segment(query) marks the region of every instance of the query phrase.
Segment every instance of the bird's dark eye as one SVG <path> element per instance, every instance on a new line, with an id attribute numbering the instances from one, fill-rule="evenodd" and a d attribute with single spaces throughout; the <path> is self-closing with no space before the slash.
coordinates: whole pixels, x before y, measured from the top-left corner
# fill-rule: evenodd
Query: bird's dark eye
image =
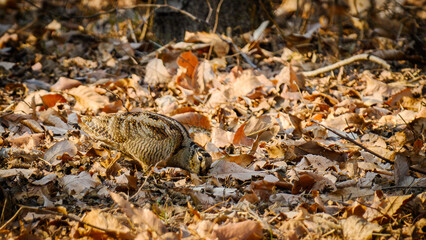
<path id="1" fill-rule="evenodd" d="M 202 156 L 198 156 L 198 160 L 201 161 L 203 160 L 203 157 Z"/>

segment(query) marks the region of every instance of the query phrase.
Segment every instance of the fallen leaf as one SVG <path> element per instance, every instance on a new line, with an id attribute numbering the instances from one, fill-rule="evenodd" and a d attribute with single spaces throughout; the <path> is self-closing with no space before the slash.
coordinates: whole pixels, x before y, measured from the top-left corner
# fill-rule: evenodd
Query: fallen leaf
<path id="1" fill-rule="evenodd" d="M 237 223 L 233 223 L 220 226 L 216 229 L 213 230 L 211 237 L 221 239 L 231 239 L 250 240 L 263 239 L 263 230 L 262 225 L 258 222 L 250 220 Z"/>
<path id="2" fill-rule="evenodd" d="M 91 111 L 96 112 L 101 108 L 105 107 L 105 105 L 109 102 L 108 97 L 99 94 L 92 88 L 88 87 L 84 85 L 78 86 L 80 87 L 70 89 L 67 93 L 73 97 L 74 97 L 77 103 L 74 107 L 75 109 L 79 109 L 81 111 Z"/>
<path id="3" fill-rule="evenodd" d="M 94 238 L 101 239 L 107 238 L 111 235 L 121 239 L 129 239 L 134 237 L 129 228 L 125 224 L 125 219 L 117 217 L 117 216 L 110 213 L 105 212 L 100 209 L 94 209 L 85 214 L 82 218 L 81 221 L 106 230 L 104 231 L 97 229 L 87 225 L 83 225 L 90 231 L 84 234 L 79 233 L 84 236 L 90 236 Z"/>
<path id="4" fill-rule="evenodd" d="M 341 220 L 342 224 L 343 234 L 345 238 L 345 239 L 354 240 L 368 240 L 373 239 L 373 233 L 377 232 L 375 233 L 381 232 L 382 228 L 381 226 L 375 223 L 372 223 L 368 222 L 361 218 L 356 216 L 351 216 L 349 217 Z"/>
<path id="5" fill-rule="evenodd" d="M 62 95 L 58 94 L 47 94 L 42 96 L 41 97 L 42 101 L 44 105 L 48 108 L 54 107 L 57 103 L 66 103 L 67 101 Z"/>
<path id="6" fill-rule="evenodd" d="M 96 187 L 99 183 L 93 180 L 89 172 L 84 171 L 77 175 L 67 175 L 63 177 L 59 180 L 65 191 L 70 195 L 72 195 L 77 198 L 80 199 L 92 188 Z"/>
<path id="7" fill-rule="evenodd" d="M 77 153 L 77 148 L 74 143 L 68 140 L 62 140 L 64 141 L 57 142 L 46 151 L 43 158 L 46 161 L 50 163 L 54 166 L 60 163 L 62 161 L 57 159 L 58 156 L 62 156 L 65 152 L 66 153 L 71 157 L 76 155 Z"/>
<path id="8" fill-rule="evenodd" d="M 160 59 L 155 58 L 151 60 L 147 64 L 146 68 L 146 72 L 144 80 L 144 82 L 151 86 L 155 86 L 159 84 L 165 84 L 169 83 L 172 79 L 172 77 L 164 65 L 162 60 Z"/>
<path id="9" fill-rule="evenodd" d="M 77 80 L 64 77 L 60 77 L 56 83 L 50 87 L 50 90 L 53 91 L 60 91 L 73 88 L 82 85 L 82 83 L 81 82 Z"/>

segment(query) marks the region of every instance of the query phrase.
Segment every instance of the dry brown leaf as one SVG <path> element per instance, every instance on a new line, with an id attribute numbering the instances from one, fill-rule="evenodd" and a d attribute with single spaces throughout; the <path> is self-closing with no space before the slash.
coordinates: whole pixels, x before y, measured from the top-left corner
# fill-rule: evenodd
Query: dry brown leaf
<path id="1" fill-rule="evenodd" d="M 324 124 L 327 126 L 331 127 L 334 129 L 342 130 L 343 131 L 346 129 L 350 129 L 352 128 L 359 129 L 363 126 L 364 122 L 364 120 L 362 117 L 355 113 L 347 113 L 336 117 L 334 117 L 330 114 Z"/>
<path id="2" fill-rule="evenodd" d="M 42 96 L 41 95 L 41 99 L 44 105 L 48 108 L 54 107 L 57 103 L 64 103 L 68 101 L 60 94 L 47 94 Z"/>
<path id="3" fill-rule="evenodd" d="M 314 102 L 318 102 L 317 99 L 321 99 L 319 101 L 324 103 L 330 106 L 334 106 L 340 102 L 335 98 L 327 94 L 321 93 L 314 93 L 309 95 L 304 96 L 304 99 Z"/>
<path id="4" fill-rule="evenodd" d="M 61 26 L 61 25 L 55 18 L 53 21 L 48 24 L 45 28 L 47 30 L 55 31 L 60 30 Z"/>
<path id="5" fill-rule="evenodd" d="M 293 185 L 292 194 L 296 194 L 300 193 L 304 191 L 308 192 L 312 190 L 313 191 L 317 191 L 321 192 L 327 189 L 333 191 L 337 190 L 335 185 L 330 179 L 318 174 L 311 172 L 305 172 L 304 173 L 300 173 L 296 176 L 292 176 L 291 178 L 294 179 Z"/>
<path id="6" fill-rule="evenodd" d="M 244 132 L 244 129 L 247 123 L 248 122 L 244 123 L 237 129 L 237 130 L 234 135 L 233 144 L 237 146 L 252 146 L 253 142 L 254 144 L 254 139 L 250 138 L 247 137 Z"/>
<path id="7" fill-rule="evenodd" d="M 86 233 L 80 232 L 81 235 L 86 237 L 90 236 L 97 239 L 105 239 L 112 235 L 124 239 L 129 239 L 134 237 L 129 228 L 125 224 L 126 219 L 122 217 L 105 212 L 100 209 L 94 209 L 84 215 L 81 220 L 84 222 L 106 230 L 108 230 L 105 232 L 87 225 L 83 225 L 89 230 Z"/>
<path id="8" fill-rule="evenodd" d="M 294 183 L 292 191 L 292 194 L 298 194 L 305 191 L 308 192 L 312 189 L 316 181 L 315 178 L 307 174 L 304 174 L 300 176 Z"/>
<path id="9" fill-rule="evenodd" d="M 254 74 L 252 70 L 244 70 L 241 76 L 238 77 L 234 83 L 233 83 L 231 88 L 233 97 L 246 96 L 257 88 L 263 86 L 263 85 Z"/>
<path id="10" fill-rule="evenodd" d="M 92 88 L 84 85 L 78 86 L 80 87 L 70 89 L 67 93 L 73 97 L 74 97 L 77 103 L 74 107 L 76 110 L 83 111 L 91 111 L 96 112 L 101 108 L 105 107 L 105 105 L 109 102 L 108 97 L 99 94 Z"/>
<path id="11" fill-rule="evenodd" d="M 212 66 L 209 61 L 205 60 L 198 65 L 198 66 L 196 70 L 196 74 L 197 86 L 200 86 L 196 89 L 198 93 L 203 93 L 207 91 L 210 87 L 215 78 L 216 77 L 214 72 Z"/>
<path id="12" fill-rule="evenodd" d="M 60 77 L 57 82 L 53 85 L 51 86 L 50 90 L 53 91 L 60 91 L 64 90 L 69 89 L 80 86 L 82 84 L 81 82 L 77 80 L 64 77 Z"/>
<path id="13" fill-rule="evenodd" d="M 212 46 L 214 51 L 218 57 L 224 57 L 229 51 L 229 44 L 221 39 L 218 35 L 214 33 L 200 32 L 190 32 L 186 31 L 185 33 L 185 37 L 184 38 L 185 42 L 201 42 L 209 44 Z M 222 36 L 222 38 L 227 38 L 226 36 Z"/>
<path id="14" fill-rule="evenodd" d="M 272 138 L 276 136 L 276 135 L 280 129 L 276 117 L 269 115 L 263 115 L 257 118 L 255 117 L 250 118 L 248 122 L 246 124 L 244 128 L 244 131 L 245 135 L 253 138 L 257 138 L 258 135 L 261 141 L 268 141 Z"/>
<path id="15" fill-rule="evenodd" d="M 54 173 L 50 173 L 52 174 L 49 174 L 38 180 L 31 182 L 31 184 L 36 185 L 42 186 L 47 184 L 51 182 L 57 178 L 57 175 Z"/>
<path id="16" fill-rule="evenodd" d="M 275 183 L 272 183 L 264 180 L 261 180 L 257 181 L 253 181 L 250 186 L 249 189 L 253 191 L 253 193 L 263 201 L 268 201 L 275 189 Z"/>
<path id="17" fill-rule="evenodd" d="M 164 224 L 162 222 L 153 212 L 147 209 L 138 208 L 133 205 L 118 194 L 110 192 L 111 198 L 118 204 L 121 209 L 131 220 L 133 224 L 140 224 L 145 225 L 152 231 L 156 232 L 160 236 L 166 233 L 167 231 Z"/>
<path id="18" fill-rule="evenodd" d="M 26 96 L 24 100 L 19 102 L 16 106 L 14 110 L 15 113 L 20 114 L 31 114 L 34 110 L 32 107 L 33 103 L 36 105 L 40 105 L 43 103 L 41 99 L 41 95 L 42 96 L 49 93 L 48 92 L 44 90 L 40 90 L 38 91 L 32 92 Z"/>
<path id="19" fill-rule="evenodd" d="M 3 49 L 6 43 L 10 42 L 8 41 L 12 41 L 14 42 L 18 41 L 18 34 L 14 33 L 7 33 L 7 32 L 3 34 L 0 38 L 0 49 Z"/>
<path id="20" fill-rule="evenodd" d="M 182 113 L 174 115 L 173 118 L 185 125 L 203 128 L 203 129 L 210 130 L 211 128 L 210 120 L 205 116 L 199 113 L 195 112 L 185 112 L 187 113 Z"/>
<path id="21" fill-rule="evenodd" d="M 263 239 L 263 230 L 262 225 L 258 222 L 250 220 L 241 222 L 228 224 L 220 226 L 213 230 L 211 237 L 221 239 L 231 239 L 250 240 Z"/>
<path id="22" fill-rule="evenodd" d="M 31 176 L 35 171 L 35 169 L 25 169 L 15 168 L 13 169 L 0 169 L 0 177 L 5 178 L 18 175 L 19 174 L 20 174 L 25 177 L 23 178 L 29 179 Z"/>
<path id="23" fill-rule="evenodd" d="M 87 68 L 92 69 L 97 67 L 98 66 L 97 62 L 89 60 L 84 59 L 80 57 L 76 57 L 72 58 L 63 60 L 63 66 L 67 68 L 68 67 L 70 67 L 74 65 L 78 66 L 80 68 L 85 69 Z"/>
<path id="24" fill-rule="evenodd" d="M 247 154 L 241 154 L 239 155 L 229 155 L 224 157 L 223 160 L 230 161 L 228 162 L 233 162 L 243 167 L 246 167 L 252 163 L 255 158 L 254 156 Z"/>
<path id="25" fill-rule="evenodd" d="M 64 189 L 68 194 L 73 196 L 79 199 L 83 198 L 86 193 L 92 188 L 96 187 L 100 183 L 94 180 L 93 180 L 89 172 L 84 171 L 77 175 L 67 175 L 61 178 L 60 182 Z"/>
<path id="26" fill-rule="evenodd" d="M 196 70 L 199 64 L 198 58 L 191 52 L 189 51 L 185 52 L 180 55 L 177 61 L 178 65 L 183 69 L 183 72 L 177 74 L 177 85 L 190 90 L 198 89 L 199 87 L 195 78 L 195 76 Z"/>
<path id="27" fill-rule="evenodd" d="M 384 103 L 392 107 L 398 107 L 398 103 L 404 98 L 402 97 L 411 97 L 413 95 L 410 88 L 407 88 L 393 95 L 389 98 L 390 99 L 384 102 Z"/>
<path id="28" fill-rule="evenodd" d="M 306 160 L 310 163 L 315 170 L 320 172 L 324 172 L 331 167 L 335 167 L 335 163 L 329 159 L 325 157 L 317 155 L 316 155 L 309 154 L 304 156 Z"/>
<path id="29" fill-rule="evenodd" d="M 302 238 L 308 234 L 308 230 L 304 224 L 303 225 L 303 220 L 299 219 L 288 219 L 290 220 L 286 221 L 281 225 L 280 230 L 283 236 L 287 236 L 287 239 L 292 240 L 296 240 Z"/>
<path id="30" fill-rule="evenodd" d="M 67 153 L 71 157 L 76 155 L 77 153 L 77 148 L 74 143 L 68 140 L 62 140 L 64 141 L 57 142 L 46 151 L 43 158 L 46 161 L 50 163 L 54 166 L 60 163 L 62 161 L 57 159 L 57 157 L 61 156 L 65 153 Z"/>
<path id="31" fill-rule="evenodd" d="M 25 149 L 30 150 L 34 148 L 39 146 L 42 141 L 44 140 L 45 136 L 43 133 L 30 134 L 26 133 L 22 135 L 22 136 L 10 138 L 7 140 L 11 143 L 11 147 L 14 148 L 21 148 Z"/>
<path id="32" fill-rule="evenodd" d="M 346 158 L 345 154 L 342 154 L 342 152 L 337 152 L 330 149 L 333 149 L 334 145 L 328 146 L 323 144 L 318 141 L 309 141 L 307 142 L 303 142 L 303 143 L 296 146 L 295 145 L 294 153 L 298 156 L 304 156 L 308 154 L 319 155 L 324 157 L 333 161 L 340 162 L 344 161 Z"/>
<path id="33" fill-rule="evenodd" d="M 230 176 L 234 178 L 239 180 L 244 181 L 248 180 L 252 178 L 252 176 L 263 176 L 267 175 L 266 173 L 262 172 L 254 171 L 244 168 L 239 165 L 235 163 L 220 159 L 221 160 L 217 160 L 213 163 L 209 173 L 210 176 L 214 176 L 218 178 L 226 178 Z"/>
<path id="34" fill-rule="evenodd" d="M 229 145 L 233 143 L 234 135 L 236 135 L 232 132 L 227 131 L 223 130 L 220 128 L 214 128 L 212 132 L 212 143 L 217 147 L 224 147 Z"/>
<path id="35" fill-rule="evenodd" d="M 155 58 L 151 60 L 150 60 L 146 67 L 146 72 L 144 80 L 144 82 L 151 86 L 155 86 L 159 84 L 166 84 L 172 81 L 172 77 L 164 65 L 162 60 L 160 59 Z"/>
<path id="36" fill-rule="evenodd" d="M 381 231 L 382 227 L 376 223 L 372 223 L 368 222 L 361 218 L 356 216 L 349 216 L 348 218 L 344 219 L 341 220 L 342 224 L 343 232 L 345 239 L 354 240 L 368 240 L 373 239 L 373 233 L 376 232 L 376 233 Z"/>

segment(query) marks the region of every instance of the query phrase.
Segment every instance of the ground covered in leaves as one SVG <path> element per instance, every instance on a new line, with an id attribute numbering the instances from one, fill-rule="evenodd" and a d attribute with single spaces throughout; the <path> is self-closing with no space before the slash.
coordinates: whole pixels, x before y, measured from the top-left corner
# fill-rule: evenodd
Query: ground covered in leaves
<path id="1" fill-rule="evenodd" d="M 114 11 L 103 11 L 85 1 L 53 7 L 43 1 L 7 1 L 0 9 L 0 111 L 0 187 L 0 237 L 21 239 L 74 238 L 99 239 L 216 239 L 420 239 L 426 236 L 426 191 L 426 133 L 425 18 L 424 0 L 398 2 L 348 1 L 346 6 L 306 3 L 298 10 L 291 0 L 274 6 L 276 15 L 253 31 L 232 36 L 206 32 L 186 32 L 184 41 L 172 42 L 160 46 L 144 26 L 145 22 L 158 6 L 134 7 L 132 1 L 118 1 Z M 105 148 L 78 128 L 79 116 L 143 110 L 153 111 L 175 118 L 188 128 L 192 137 L 212 155 L 214 162 L 208 176 L 197 176 L 176 168 L 155 168 L 143 173 L 132 161 L 120 160 L 107 171 L 108 164 L 120 156 L 115 150 Z M 361 53 L 368 53 L 362 60 L 339 64 L 336 69 L 313 74 L 309 72 Z M 98 13 L 86 18 L 91 9 Z"/>

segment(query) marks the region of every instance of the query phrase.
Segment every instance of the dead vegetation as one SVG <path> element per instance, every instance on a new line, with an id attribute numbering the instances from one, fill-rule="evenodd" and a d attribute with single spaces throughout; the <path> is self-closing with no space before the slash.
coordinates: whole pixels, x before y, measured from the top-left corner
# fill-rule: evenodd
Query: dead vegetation
<path id="1" fill-rule="evenodd" d="M 82 238 L 93 239 L 418 239 L 425 238 L 426 220 L 425 138 L 426 134 L 425 41 L 426 8 L 423 0 L 391 1 L 346 1 L 335 3 L 300 1 L 260 1 L 258 6 L 265 7 L 265 22 L 252 31 L 238 34 L 238 28 L 219 33 L 216 28 L 229 1 L 209 1 L 209 19 L 181 8 L 154 1 L 74 1 L 28 1 L 1 1 L 0 16 L 0 144 L 0 237 L 10 239 Z M 212 155 L 214 162 L 208 176 L 198 176 L 177 168 L 152 168 L 144 172 L 130 161 L 120 160 L 107 172 L 107 166 L 121 155 L 96 142 L 78 128 L 79 116 L 142 110 L 152 111 L 173 117 L 186 126 L 194 140 Z M 152 30 L 154 16 L 159 7 L 210 27 L 210 31 L 185 32 L 185 39 L 159 44 Z"/>

